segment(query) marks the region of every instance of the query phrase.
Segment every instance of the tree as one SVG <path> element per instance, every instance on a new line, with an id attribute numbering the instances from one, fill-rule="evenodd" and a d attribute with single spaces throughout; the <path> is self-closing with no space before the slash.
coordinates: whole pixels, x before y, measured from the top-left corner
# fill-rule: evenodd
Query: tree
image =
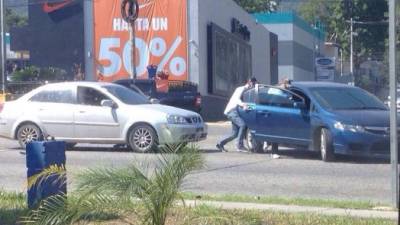
<path id="1" fill-rule="evenodd" d="M 279 0 L 233 0 L 242 7 L 248 12 L 250 13 L 263 12 L 272 12 L 276 11 L 279 3 Z"/>
<path id="2" fill-rule="evenodd" d="M 341 45 L 344 50 L 346 55 L 349 55 L 350 49 L 350 25 L 349 21 L 351 17 L 355 22 L 353 28 L 357 36 L 354 37 L 354 48 L 356 65 L 368 58 L 378 58 L 382 61 L 385 47 L 385 41 L 388 35 L 388 29 L 384 22 L 386 19 L 385 15 L 388 10 L 386 1 L 378 0 L 333 0 L 329 1 L 323 0 L 311 0 L 302 4 L 299 11 L 301 16 L 310 23 L 314 25 L 316 21 L 321 21 L 326 27 L 327 37 L 327 41 L 332 41 Z"/>
<path id="3" fill-rule="evenodd" d="M 327 41 L 338 43 L 344 51 L 345 56 L 350 56 L 350 19 L 353 18 L 353 31 L 355 34 L 353 44 L 355 74 L 355 80 L 356 84 L 362 87 L 366 83 L 363 79 L 361 75 L 357 73 L 361 63 L 369 59 L 383 61 L 386 55 L 388 32 L 388 28 L 385 15 L 388 10 L 387 1 L 377 0 L 311 0 L 302 4 L 299 11 L 301 16 L 313 25 L 317 21 L 321 21 L 326 27 Z"/>
<path id="4" fill-rule="evenodd" d="M 28 18 L 19 14 L 15 11 L 9 8 L 6 8 L 5 11 L 5 31 L 8 32 L 9 32 L 11 27 L 19 27 L 26 26 L 27 24 Z"/>

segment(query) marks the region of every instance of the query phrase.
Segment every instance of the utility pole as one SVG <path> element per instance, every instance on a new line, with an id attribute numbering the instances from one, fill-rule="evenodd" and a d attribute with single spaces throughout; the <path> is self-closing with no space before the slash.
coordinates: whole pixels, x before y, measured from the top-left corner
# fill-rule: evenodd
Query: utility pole
<path id="1" fill-rule="evenodd" d="M 2 75 L 1 86 L 2 94 L 5 94 L 6 90 L 6 78 L 5 61 L 6 54 L 5 53 L 5 39 L 4 20 L 4 0 L 0 0 L 0 13 L 1 39 L 1 77 Z"/>
<path id="2" fill-rule="evenodd" d="M 354 72 L 353 57 L 353 33 L 354 35 L 353 30 L 353 18 L 351 18 L 350 21 L 350 31 L 351 29 L 350 34 L 350 72 L 352 76 L 354 75 L 353 72 Z"/>
<path id="3" fill-rule="evenodd" d="M 130 38 L 132 42 L 131 60 L 132 62 L 132 73 L 131 78 L 135 79 L 135 80 L 137 79 L 136 62 L 136 43 L 135 26 L 135 22 L 132 22 L 130 28 L 129 27 Z"/>
<path id="4" fill-rule="evenodd" d="M 397 116 L 397 109 L 396 105 L 397 99 L 397 94 L 396 59 L 396 0 L 389 0 L 389 76 L 390 84 L 389 82 L 390 90 L 390 140 L 391 162 L 391 179 L 392 201 L 392 206 L 399 209 L 399 182 L 398 155 Z"/>
<path id="5" fill-rule="evenodd" d="M 123 0 L 121 4 L 121 13 L 123 18 L 126 22 L 130 24 L 130 36 L 132 43 L 131 59 L 132 67 L 131 65 L 132 73 L 131 78 L 135 79 L 137 78 L 136 67 L 136 47 L 135 26 L 135 22 L 138 17 L 139 13 L 139 5 L 137 0 Z"/>

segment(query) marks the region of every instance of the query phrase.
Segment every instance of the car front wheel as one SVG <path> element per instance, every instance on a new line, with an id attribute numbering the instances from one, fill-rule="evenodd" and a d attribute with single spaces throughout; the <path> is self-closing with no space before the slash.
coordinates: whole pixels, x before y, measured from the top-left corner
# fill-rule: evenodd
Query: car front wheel
<path id="1" fill-rule="evenodd" d="M 333 149 L 333 143 L 331 135 L 329 130 L 325 128 L 322 128 L 320 134 L 320 139 L 319 141 L 320 145 L 320 149 L 321 159 L 326 162 L 330 162 L 335 160 L 335 157 Z"/>
<path id="2" fill-rule="evenodd" d="M 128 137 L 128 143 L 133 151 L 141 153 L 144 153 L 149 152 L 155 150 L 157 146 L 157 142 L 158 142 L 156 133 L 154 129 L 148 125 L 138 125 L 131 129 L 131 130 Z"/>
<path id="3" fill-rule="evenodd" d="M 25 149 L 27 144 L 33 141 L 37 141 L 42 140 L 42 133 L 40 129 L 36 125 L 32 124 L 26 124 L 21 126 L 20 126 L 17 131 L 17 139 L 20 145 L 23 149 Z"/>

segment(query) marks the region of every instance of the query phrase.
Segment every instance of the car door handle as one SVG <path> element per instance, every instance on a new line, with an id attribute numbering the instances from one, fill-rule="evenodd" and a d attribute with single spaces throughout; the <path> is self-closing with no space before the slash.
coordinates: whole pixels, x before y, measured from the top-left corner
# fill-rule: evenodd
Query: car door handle
<path id="1" fill-rule="evenodd" d="M 79 113 L 86 113 L 86 111 L 79 111 Z"/>

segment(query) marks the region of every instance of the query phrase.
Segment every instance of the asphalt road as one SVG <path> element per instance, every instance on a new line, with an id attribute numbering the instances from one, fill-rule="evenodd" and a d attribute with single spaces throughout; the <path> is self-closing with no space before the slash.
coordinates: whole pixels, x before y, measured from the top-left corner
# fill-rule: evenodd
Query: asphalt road
<path id="1" fill-rule="evenodd" d="M 200 193 L 223 194 L 243 194 L 257 196 L 275 196 L 313 198 L 352 200 L 364 200 L 385 203 L 390 203 L 391 196 L 390 181 L 390 166 L 389 162 L 371 159 L 349 158 L 340 158 L 336 163 L 324 163 L 314 154 L 291 149 L 280 150 L 280 159 L 273 159 L 268 151 L 264 154 L 235 153 L 232 144 L 227 147 L 231 152 L 223 153 L 215 151 L 215 142 L 225 133 L 230 131 L 229 124 L 220 123 L 209 126 L 209 138 L 199 144 L 206 159 L 206 168 L 189 176 L 184 185 L 184 190 Z M 75 174 L 83 169 L 105 166 L 119 167 L 134 162 L 149 162 L 157 156 L 153 154 L 135 154 L 125 149 L 115 150 L 109 146 L 89 145 L 78 145 L 75 149 L 67 151 L 67 160 L 68 182 L 73 186 Z M 0 139 L 0 188 L 11 191 L 25 191 L 26 174 L 25 155 L 21 154 L 17 142 L 4 139 Z"/>

